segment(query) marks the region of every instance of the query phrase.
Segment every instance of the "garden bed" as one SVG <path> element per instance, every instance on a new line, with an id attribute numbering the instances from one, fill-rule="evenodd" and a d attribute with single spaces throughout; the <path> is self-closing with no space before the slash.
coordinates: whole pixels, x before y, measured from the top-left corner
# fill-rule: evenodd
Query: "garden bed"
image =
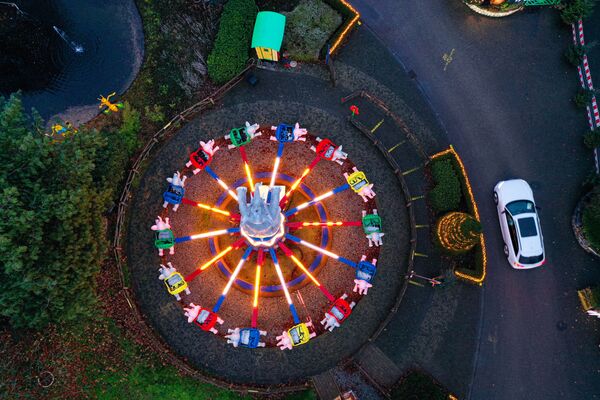
<path id="1" fill-rule="evenodd" d="M 462 161 L 452 146 L 450 148 L 432 156 L 427 166 L 430 177 L 437 175 L 432 173 L 435 168 L 444 170 L 437 173 L 439 181 L 433 182 L 427 196 L 431 211 L 434 215 L 436 221 L 443 216 L 452 213 L 465 213 L 478 222 L 480 221 L 478 209 L 472 191 L 468 177 Z M 486 256 L 485 243 L 483 234 L 479 234 L 474 246 L 464 251 L 454 251 L 448 256 L 454 265 L 454 272 L 456 276 L 471 283 L 481 285 L 486 278 Z M 444 237 L 442 233 L 438 232 L 437 227 L 433 231 L 434 236 L 432 240 L 441 246 L 441 241 Z M 440 175 L 444 175 L 443 179 Z"/>

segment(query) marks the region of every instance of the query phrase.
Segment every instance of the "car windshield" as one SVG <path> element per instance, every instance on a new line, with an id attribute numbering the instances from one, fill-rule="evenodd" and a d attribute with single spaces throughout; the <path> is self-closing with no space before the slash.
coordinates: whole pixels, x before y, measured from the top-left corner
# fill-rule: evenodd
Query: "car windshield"
<path id="1" fill-rule="evenodd" d="M 524 217 L 526 218 L 522 218 L 518 219 L 519 230 L 521 235 L 521 237 L 532 237 L 537 235 L 537 230 L 535 222 L 535 219 L 532 217 Z"/>
<path id="2" fill-rule="evenodd" d="M 535 212 L 535 206 L 533 202 L 525 200 L 520 200 L 518 201 L 514 201 L 507 204 L 506 207 L 510 213 L 510 214 L 514 216 L 523 213 L 530 213 Z"/>
<path id="3" fill-rule="evenodd" d="M 531 257 L 521 256 L 519 258 L 519 263 L 524 264 L 533 264 L 541 262 L 543 258 L 543 254 L 541 254 L 537 256 L 529 256 Z"/>

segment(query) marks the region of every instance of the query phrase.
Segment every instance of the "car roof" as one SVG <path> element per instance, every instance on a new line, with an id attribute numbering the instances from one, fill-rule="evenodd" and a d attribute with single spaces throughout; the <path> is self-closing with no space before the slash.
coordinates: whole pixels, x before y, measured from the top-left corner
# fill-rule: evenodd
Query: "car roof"
<path id="1" fill-rule="evenodd" d="M 520 248 L 520 254 L 527 257 L 533 256 L 537 256 L 543 253 L 543 248 L 542 241 L 540 233 L 540 227 L 535 213 L 528 213 L 524 214 L 520 214 L 516 220 L 516 225 L 519 236 Z M 533 218 L 535 223 L 536 229 L 537 232 L 535 236 L 524 237 L 521 235 L 520 228 L 518 221 L 526 218 Z"/>

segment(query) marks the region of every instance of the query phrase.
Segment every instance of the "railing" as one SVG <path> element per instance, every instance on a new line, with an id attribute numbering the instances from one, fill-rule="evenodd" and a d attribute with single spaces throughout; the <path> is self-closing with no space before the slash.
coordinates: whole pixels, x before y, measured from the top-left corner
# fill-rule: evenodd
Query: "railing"
<path id="1" fill-rule="evenodd" d="M 121 242 L 128 208 L 131 197 L 131 190 L 133 183 L 142 171 L 142 164 L 148 157 L 158 143 L 178 128 L 178 124 L 187 120 L 214 106 L 225 94 L 243 80 L 246 73 L 255 67 L 255 60 L 251 60 L 248 66 L 235 77 L 219 88 L 209 96 L 186 109 L 173 118 L 150 138 L 137 158 L 130 170 L 119 201 L 116 224 L 114 232 L 113 251 L 116 265 L 123 294 L 137 323 L 141 326 L 150 342 L 152 348 L 171 364 L 187 374 L 197 379 L 226 389 L 248 394 L 264 394 L 262 395 L 289 393 L 308 388 L 310 384 L 306 383 L 295 385 L 276 385 L 260 387 L 254 387 L 232 384 L 206 375 L 192 367 L 176 355 L 172 353 L 168 347 L 152 330 L 146 323 L 135 302 L 131 289 L 127 287 L 124 270 L 125 258 L 122 252 Z"/>

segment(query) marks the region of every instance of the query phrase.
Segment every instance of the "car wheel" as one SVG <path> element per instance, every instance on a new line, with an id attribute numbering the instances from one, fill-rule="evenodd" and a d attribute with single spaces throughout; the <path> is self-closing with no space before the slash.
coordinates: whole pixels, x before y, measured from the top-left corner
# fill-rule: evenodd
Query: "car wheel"
<path id="1" fill-rule="evenodd" d="M 504 246 L 504 248 L 503 249 L 504 253 L 508 258 L 509 254 L 509 250 L 507 245 L 505 243 Z"/>
<path id="2" fill-rule="evenodd" d="M 498 196 L 497 192 L 494 191 L 493 195 L 494 201 L 494 202 L 497 206 L 498 202 Z"/>

